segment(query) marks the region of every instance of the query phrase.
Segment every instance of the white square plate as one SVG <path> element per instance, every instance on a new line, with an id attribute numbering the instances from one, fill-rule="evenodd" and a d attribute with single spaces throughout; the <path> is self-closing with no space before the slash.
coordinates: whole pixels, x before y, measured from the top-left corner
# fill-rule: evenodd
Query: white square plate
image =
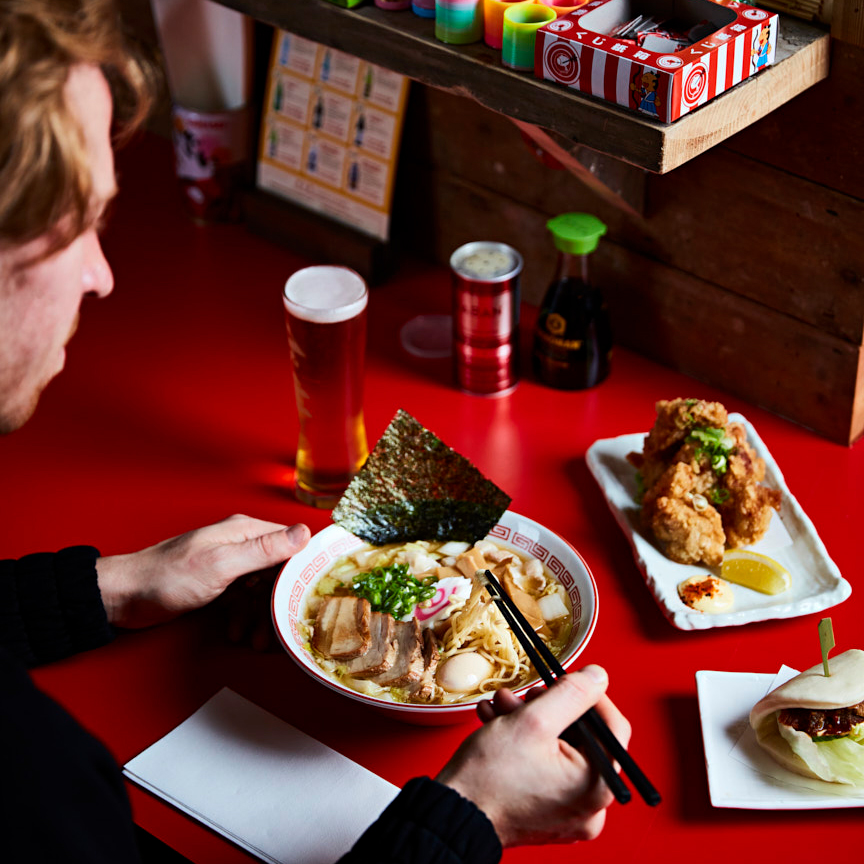
<path id="1" fill-rule="evenodd" d="M 777 763 L 758 744 L 749 722 L 750 710 L 766 693 L 797 673 L 784 666 L 779 675 L 714 671 L 698 671 L 696 677 L 700 715 L 711 804 L 719 808 L 761 809 L 770 810 L 847 808 L 864 806 L 864 789 L 807 778 L 793 773 Z"/>
<path id="2" fill-rule="evenodd" d="M 719 575 L 719 568 L 679 564 L 662 554 L 640 525 L 639 508 L 634 499 L 637 491 L 635 470 L 625 458 L 629 452 L 641 452 L 645 435 L 640 433 L 598 440 L 589 449 L 586 456 L 588 467 L 598 483 L 614 516 L 629 541 L 637 564 L 649 588 L 669 621 L 680 629 L 702 629 L 743 624 L 770 619 L 795 617 L 821 611 L 838 604 L 850 596 L 851 588 L 829 556 L 812 523 L 790 492 L 773 458 L 749 422 L 739 414 L 730 414 L 729 421 L 743 424 L 750 444 L 766 464 L 765 486 L 781 491 L 782 497 L 780 513 L 773 516 L 766 536 L 751 548 L 776 560 L 790 571 L 792 586 L 780 595 L 767 595 L 734 584 L 735 605 L 732 612 L 721 614 L 700 613 L 685 605 L 678 595 L 677 586 L 688 577 L 709 572 Z"/>

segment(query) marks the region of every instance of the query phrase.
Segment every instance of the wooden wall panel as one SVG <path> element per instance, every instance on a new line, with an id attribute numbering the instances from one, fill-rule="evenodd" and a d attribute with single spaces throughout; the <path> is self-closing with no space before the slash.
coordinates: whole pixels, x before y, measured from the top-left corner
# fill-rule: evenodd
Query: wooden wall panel
<path id="1" fill-rule="evenodd" d="M 858 46 L 864 46 L 864 8 L 859 0 L 834 0 L 832 16 L 832 23 L 831 32 L 834 37 Z"/>
<path id="2" fill-rule="evenodd" d="M 719 147 L 666 175 L 650 179 L 648 213 L 654 248 L 641 250 L 671 265 L 831 333 L 860 344 L 864 329 L 864 201 Z"/>
<path id="3" fill-rule="evenodd" d="M 616 341 L 694 377 L 709 382 L 787 418 L 792 419 L 839 443 L 849 443 L 861 433 L 861 417 L 853 417 L 862 348 L 775 310 L 702 281 L 685 272 L 651 260 L 620 246 L 599 254 L 596 268 L 603 283 L 613 320 Z"/>
<path id="4" fill-rule="evenodd" d="M 556 169 L 543 162 L 533 144 L 527 143 L 514 123 L 505 117 L 484 109 L 469 99 L 415 85 L 411 91 L 404 135 L 405 164 L 400 166 L 400 184 L 405 174 L 410 177 L 415 167 L 423 166 L 444 174 L 454 175 L 550 214 L 578 210 L 594 212 L 617 234 L 633 230 L 633 220 L 611 206 L 565 170 Z M 591 166 L 613 191 L 618 192 L 631 204 L 641 210 L 647 172 L 614 159 L 587 151 L 585 161 L 590 164 L 593 156 L 597 162 Z"/>
<path id="5" fill-rule="evenodd" d="M 853 402 L 850 441 L 851 443 L 864 434 L 864 347 L 862 347 L 859 357 L 858 373 L 857 377 L 855 394 Z"/>
<path id="6" fill-rule="evenodd" d="M 727 140 L 723 146 L 794 174 L 864 200 L 864 86 L 864 48 L 832 40 L 830 77 L 804 92 L 757 123 Z"/>

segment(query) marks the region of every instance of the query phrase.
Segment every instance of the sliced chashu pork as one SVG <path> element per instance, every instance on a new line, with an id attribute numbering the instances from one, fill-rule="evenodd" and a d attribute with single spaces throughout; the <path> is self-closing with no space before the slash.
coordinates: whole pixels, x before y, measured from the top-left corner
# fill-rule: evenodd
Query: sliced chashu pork
<path id="1" fill-rule="evenodd" d="M 423 649 L 422 653 L 424 664 L 420 679 L 416 682 L 410 685 L 409 692 L 412 701 L 425 702 L 433 697 L 435 685 L 435 676 L 440 656 L 437 639 L 431 629 L 425 629 L 423 633 Z"/>
<path id="2" fill-rule="evenodd" d="M 362 679 L 369 678 L 387 672 L 393 665 L 397 657 L 398 649 L 395 633 L 395 621 L 391 614 L 372 611 L 370 622 L 371 643 L 367 651 L 347 663 L 347 674 L 353 677 Z"/>
<path id="3" fill-rule="evenodd" d="M 383 687 L 404 687 L 420 680 L 424 669 L 423 646 L 423 640 L 420 626 L 415 618 L 408 622 L 394 620 L 394 640 L 396 644 L 397 652 L 393 665 L 386 671 L 374 676 L 369 679 Z"/>
<path id="4" fill-rule="evenodd" d="M 370 631 L 371 605 L 367 599 L 348 596 L 328 597 L 319 608 L 314 627 L 312 640 L 313 648 L 326 657 L 339 660 L 350 660 L 363 654 L 369 649 L 372 640 Z"/>

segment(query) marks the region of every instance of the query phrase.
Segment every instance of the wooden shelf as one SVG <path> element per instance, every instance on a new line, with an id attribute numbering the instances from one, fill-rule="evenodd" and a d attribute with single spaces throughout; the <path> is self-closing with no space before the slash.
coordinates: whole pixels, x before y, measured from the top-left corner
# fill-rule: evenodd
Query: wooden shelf
<path id="1" fill-rule="evenodd" d="M 435 39 L 434 22 L 407 11 L 387 12 L 369 2 L 349 10 L 325 0 L 218 0 L 224 4 L 257 19 L 359 57 L 433 87 L 469 97 L 489 109 L 558 134 L 572 142 L 612 156 L 652 172 L 666 173 L 758 120 L 828 75 L 829 35 L 825 30 L 782 15 L 775 65 L 745 81 L 672 124 L 665 125 L 606 102 L 501 66 L 499 53 L 482 43 L 453 47 Z"/>

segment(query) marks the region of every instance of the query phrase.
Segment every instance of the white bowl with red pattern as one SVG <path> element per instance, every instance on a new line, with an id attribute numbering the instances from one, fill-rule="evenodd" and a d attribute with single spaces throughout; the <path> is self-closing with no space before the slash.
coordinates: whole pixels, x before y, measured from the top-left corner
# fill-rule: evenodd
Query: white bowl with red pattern
<path id="1" fill-rule="evenodd" d="M 285 564 L 277 577 L 272 594 L 271 609 L 275 630 L 284 648 L 304 671 L 323 685 L 351 699 L 411 723 L 440 724 L 460 722 L 473 717 L 478 700 L 490 698 L 490 694 L 470 697 L 465 701 L 449 704 L 424 704 L 404 703 L 360 693 L 344 685 L 324 671 L 316 662 L 300 624 L 307 601 L 320 577 L 324 575 L 336 561 L 364 542 L 335 524 L 315 534 L 304 549 Z M 569 596 L 572 620 L 571 636 L 558 659 L 566 670 L 585 648 L 595 628 L 598 611 L 596 583 L 586 563 L 572 545 L 558 535 L 534 521 L 508 510 L 489 533 L 488 538 L 501 546 L 539 559 L 547 570 L 562 584 Z M 535 679 L 513 690 L 519 696 L 538 684 Z"/>

